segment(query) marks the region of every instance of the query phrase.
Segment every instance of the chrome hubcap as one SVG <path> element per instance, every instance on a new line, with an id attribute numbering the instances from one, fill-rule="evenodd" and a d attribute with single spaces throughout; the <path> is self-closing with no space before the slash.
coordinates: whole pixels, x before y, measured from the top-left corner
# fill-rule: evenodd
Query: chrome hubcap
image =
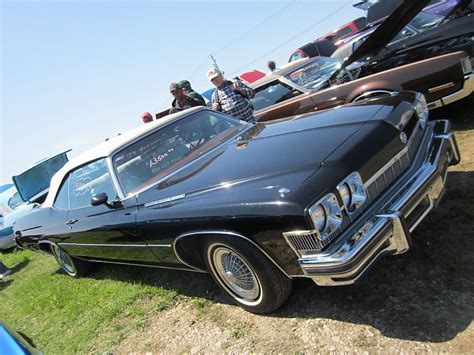
<path id="1" fill-rule="evenodd" d="M 59 264 L 70 274 L 75 274 L 76 270 L 73 262 L 69 255 L 56 245 L 53 245 L 53 251 L 56 258 Z"/>
<path id="2" fill-rule="evenodd" d="M 225 284 L 236 294 L 240 297 L 249 300 L 254 300 L 259 296 L 260 290 L 258 281 L 255 275 L 251 269 L 247 264 L 240 256 L 230 249 L 223 247 L 217 247 L 213 254 L 213 263 L 215 266 L 217 273 Z"/>

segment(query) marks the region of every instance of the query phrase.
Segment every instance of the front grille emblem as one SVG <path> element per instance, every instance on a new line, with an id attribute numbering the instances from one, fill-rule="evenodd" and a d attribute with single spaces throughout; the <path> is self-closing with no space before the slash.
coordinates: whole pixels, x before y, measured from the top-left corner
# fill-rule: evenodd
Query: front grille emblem
<path id="1" fill-rule="evenodd" d="M 407 144 L 408 138 L 407 140 L 407 136 L 405 132 L 401 132 L 400 135 L 400 139 L 403 144 Z"/>

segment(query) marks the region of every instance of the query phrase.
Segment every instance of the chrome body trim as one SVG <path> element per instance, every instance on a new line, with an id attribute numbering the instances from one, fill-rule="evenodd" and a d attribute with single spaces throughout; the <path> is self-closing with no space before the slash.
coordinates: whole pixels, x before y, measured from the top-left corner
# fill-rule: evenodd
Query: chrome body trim
<path id="1" fill-rule="evenodd" d="M 193 269 L 173 267 L 161 266 L 157 265 L 143 264 L 124 262 L 107 261 L 92 259 L 86 259 L 78 257 L 76 258 L 90 262 L 98 263 L 113 264 L 125 265 L 132 266 L 146 267 L 173 270 L 186 271 L 203 273 L 207 273 L 207 271 L 203 271 L 198 269 L 193 268 Z"/>
<path id="2" fill-rule="evenodd" d="M 445 96 L 438 100 L 428 103 L 429 110 L 445 106 L 454 102 L 462 99 L 470 95 L 474 90 L 474 73 L 469 73 L 464 76 L 464 84 L 462 89 L 452 94 Z"/>
<path id="3" fill-rule="evenodd" d="M 372 95 L 376 94 L 387 94 L 393 97 L 394 96 L 398 94 L 399 93 L 395 91 L 385 90 L 379 89 L 381 90 L 376 90 L 368 91 L 356 97 L 352 100 L 352 102 L 356 102 L 368 99 L 374 98 L 377 97 Z"/>
<path id="4" fill-rule="evenodd" d="M 411 241 L 411 233 L 433 208 L 438 204 L 444 193 L 448 165 L 459 163 L 460 155 L 449 121 L 435 121 L 427 124 L 424 134 L 424 138 L 409 169 L 369 207 L 353 225 L 348 229 L 332 244 L 323 251 L 299 258 L 298 261 L 306 276 L 312 278 L 318 285 L 331 286 L 353 284 L 376 260 L 385 255 L 393 255 L 403 253 L 410 249 Z"/>
<path id="5" fill-rule="evenodd" d="M 186 196 L 186 194 L 179 194 L 181 195 L 177 195 L 165 198 L 158 200 L 152 201 L 144 204 L 145 209 L 146 208 L 155 206 L 161 204 L 174 201 L 185 198 Z"/>
<path id="6" fill-rule="evenodd" d="M 180 235 L 174 240 L 173 245 L 173 250 L 176 256 L 181 262 L 187 266 L 197 270 L 202 270 L 185 262 L 180 256 L 176 250 L 176 245 L 177 241 L 183 238 L 195 235 L 207 235 L 211 234 L 222 235 L 228 235 L 237 237 L 241 238 L 245 240 L 253 245 L 269 259 L 282 273 L 291 279 L 291 276 L 277 263 L 256 243 L 252 240 L 238 233 L 233 232 L 229 231 L 209 230 L 204 230 L 202 231 L 197 231 L 184 233 Z"/>
<path id="7" fill-rule="evenodd" d="M 438 91 L 450 88 L 456 85 L 455 84 L 454 82 L 450 82 L 436 87 L 430 88 L 428 90 L 429 93 L 433 93 Z"/>
<path id="8" fill-rule="evenodd" d="M 171 244 L 148 244 L 150 245 L 142 244 L 103 244 L 81 243 L 75 243 L 61 242 L 56 244 L 61 245 L 71 246 L 96 247 L 132 247 L 136 248 L 137 247 L 141 248 L 154 247 L 171 248 Z"/>

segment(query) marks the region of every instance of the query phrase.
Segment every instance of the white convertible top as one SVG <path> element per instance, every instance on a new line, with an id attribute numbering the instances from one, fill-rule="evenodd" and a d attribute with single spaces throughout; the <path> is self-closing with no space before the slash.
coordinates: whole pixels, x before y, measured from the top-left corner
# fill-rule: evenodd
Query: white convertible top
<path id="1" fill-rule="evenodd" d="M 97 159 L 108 157 L 125 145 L 144 135 L 149 132 L 154 130 L 170 122 L 181 118 L 197 111 L 208 110 L 204 107 L 194 107 L 187 110 L 172 114 L 166 116 L 157 120 L 142 125 L 112 138 L 88 150 L 67 162 L 52 178 L 48 195 L 42 206 L 45 207 L 52 207 L 55 197 L 64 178 L 68 172 Z"/>

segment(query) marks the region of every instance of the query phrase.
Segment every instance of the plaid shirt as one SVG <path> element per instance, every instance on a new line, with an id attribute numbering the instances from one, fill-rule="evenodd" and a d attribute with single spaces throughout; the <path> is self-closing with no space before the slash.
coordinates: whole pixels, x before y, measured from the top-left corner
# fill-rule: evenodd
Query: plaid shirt
<path id="1" fill-rule="evenodd" d="M 253 117 L 253 107 L 248 99 L 253 98 L 255 94 L 253 89 L 239 81 L 235 82 L 242 90 L 242 93 L 232 90 L 233 81 L 226 81 L 223 87 L 217 88 L 212 97 L 212 103 L 216 102 L 220 104 L 222 112 L 249 122 Z"/>

